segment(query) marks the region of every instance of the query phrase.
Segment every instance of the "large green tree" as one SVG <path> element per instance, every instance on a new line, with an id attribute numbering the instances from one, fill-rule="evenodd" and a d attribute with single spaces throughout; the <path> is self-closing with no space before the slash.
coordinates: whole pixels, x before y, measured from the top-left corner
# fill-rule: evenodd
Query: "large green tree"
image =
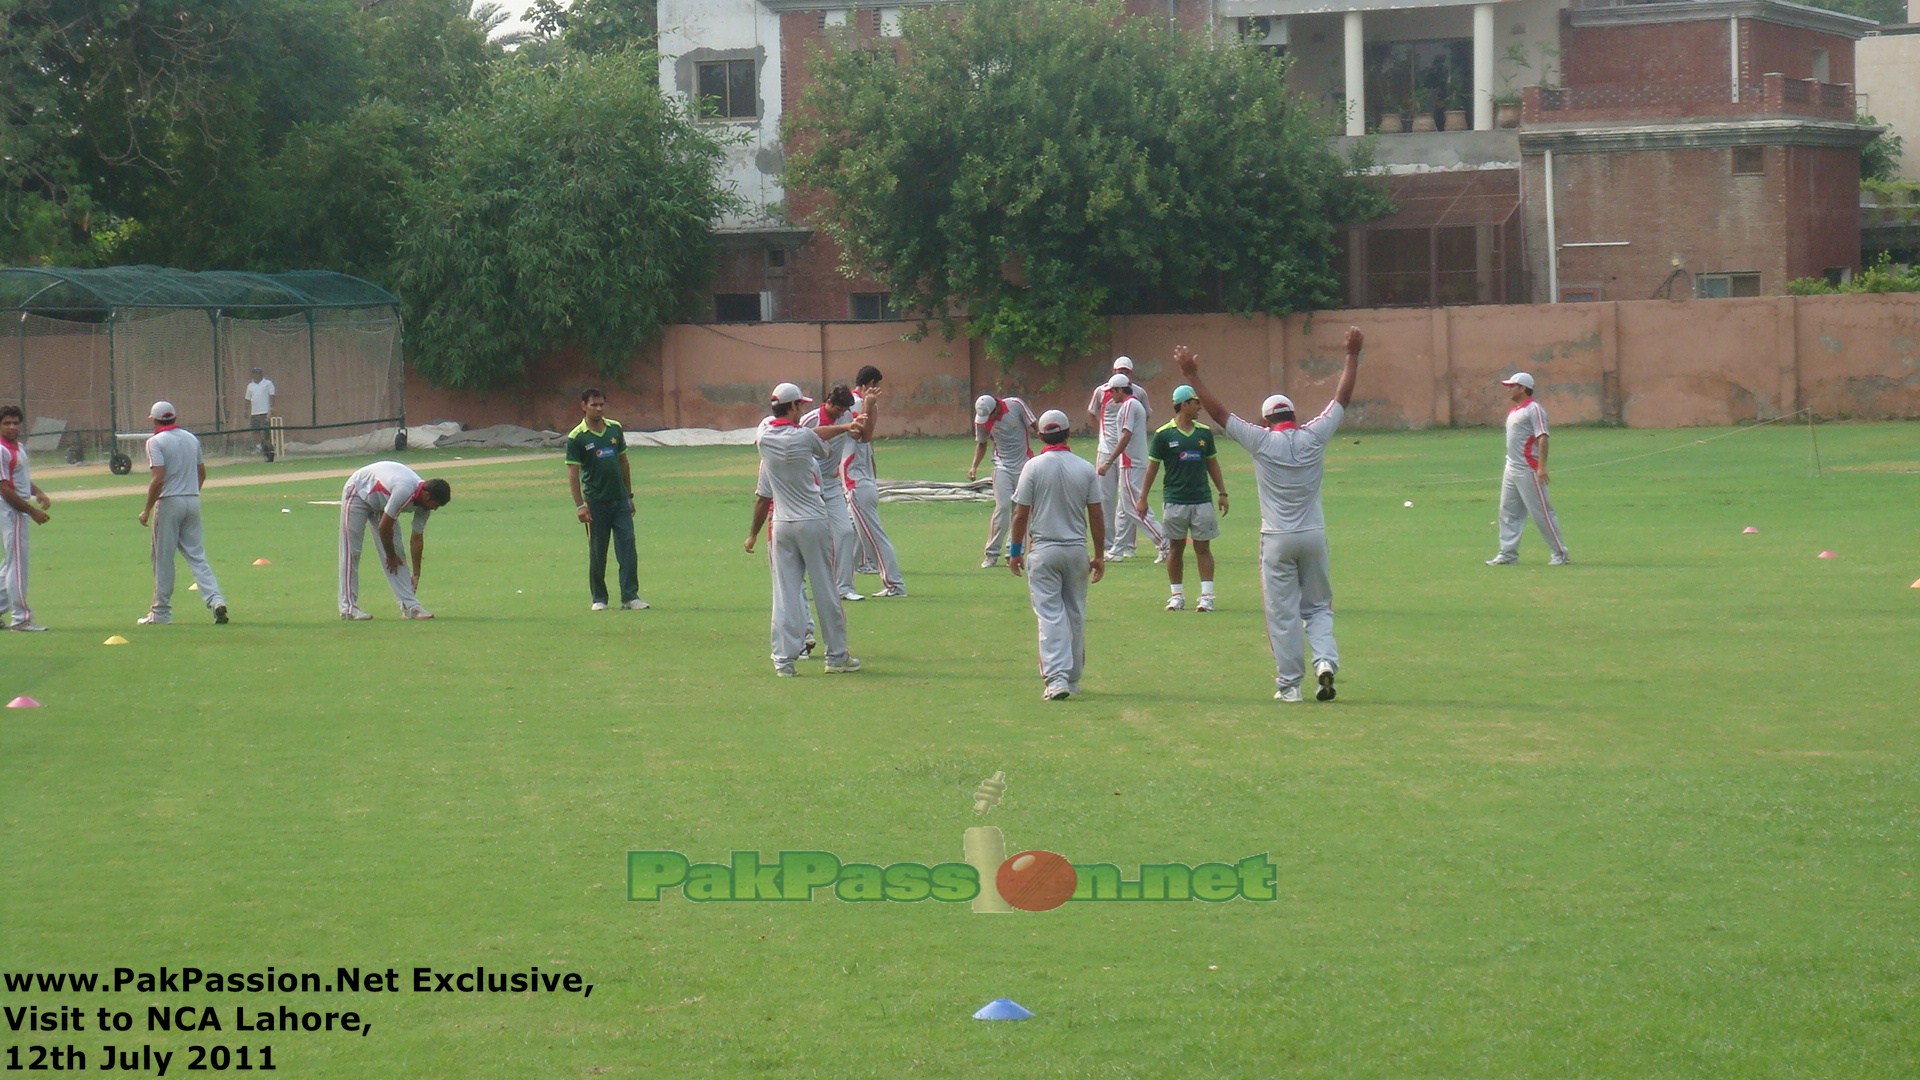
<path id="1" fill-rule="evenodd" d="M 1319 109 L 1288 94 L 1282 62 L 1254 50 L 1169 31 L 1157 20 L 1123 18 L 1118 0 L 972 0 L 963 6 L 910 12 L 897 42 L 841 36 L 811 63 L 817 77 L 788 123 L 788 184 L 795 193 L 825 196 L 817 220 L 844 246 L 851 268 L 885 280 L 902 309 L 933 317 L 962 314 L 1003 363 L 1023 354 L 1048 362 L 1092 348 L 1104 331 L 1104 315 L 1124 310 L 1286 312 L 1337 305 L 1340 285 L 1331 267 L 1340 228 L 1380 213 L 1385 201 L 1359 173 L 1365 162 L 1343 160 L 1329 149 L 1330 122 Z"/>
<path id="2" fill-rule="evenodd" d="M 579 345 L 604 372 L 618 371 L 641 344 L 693 313 L 714 265 L 711 223 L 732 203 L 719 178 L 720 144 L 658 90 L 650 54 L 616 53 L 565 56 L 550 66 L 497 65 L 495 86 L 483 103 L 456 111 L 432 128 L 436 159 L 410 190 L 393 284 L 408 306 L 410 355 L 427 377 L 444 386 L 481 387 L 512 379 L 535 356 L 567 341 Z"/>

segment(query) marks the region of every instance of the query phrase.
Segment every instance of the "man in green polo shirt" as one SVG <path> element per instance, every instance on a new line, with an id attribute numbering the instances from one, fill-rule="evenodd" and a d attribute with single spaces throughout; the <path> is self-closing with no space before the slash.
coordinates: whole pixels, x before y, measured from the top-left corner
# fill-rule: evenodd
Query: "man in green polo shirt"
<path id="1" fill-rule="evenodd" d="M 584 420 L 569 433 L 566 452 L 569 482 L 578 520 L 588 526 L 591 610 L 607 610 L 609 597 L 606 579 L 606 564 L 609 538 L 619 565 L 622 608 L 642 611 L 651 605 L 639 598 L 632 484 L 623 430 L 618 423 L 604 417 L 605 398 L 602 390 L 590 387 L 580 394 Z"/>
<path id="2" fill-rule="evenodd" d="M 1192 539 L 1202 583 L 1196 610 L 1203 613 L 1214 610 L 1214 562 L 1209 543 L 1220 534 L 1211 491 L 1218 490 L 1218 514 L 1224 516 L 1228 510 L 1228 497 L 1217 458 L 1213 430 L 1196 421 L 1202 406 L 1191 386 L 1181 385 L 1172 394 L 1175 418 L 1156 430 L 1149 443 L 1149 462 L 1135 507 L 1136 514 L 1144 521 L 1154 480 L 1163 468 L 1166 474 L 1161 521 L 1172 548 L 1166 565 L 1172 594 L 1165 611 L 1184 611 L 1183 565 L 1186 542 Z"/>

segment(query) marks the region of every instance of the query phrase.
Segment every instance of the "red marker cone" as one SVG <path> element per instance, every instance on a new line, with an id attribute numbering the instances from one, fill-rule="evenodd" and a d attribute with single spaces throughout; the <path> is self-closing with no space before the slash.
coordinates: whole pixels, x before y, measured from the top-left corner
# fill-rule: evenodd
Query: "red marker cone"
<path id="1" fill-rule="evenodd" d="M 254 559 L 253 565 L 258 566 L 270 565 L 270 560 L 263 558 Z"/>

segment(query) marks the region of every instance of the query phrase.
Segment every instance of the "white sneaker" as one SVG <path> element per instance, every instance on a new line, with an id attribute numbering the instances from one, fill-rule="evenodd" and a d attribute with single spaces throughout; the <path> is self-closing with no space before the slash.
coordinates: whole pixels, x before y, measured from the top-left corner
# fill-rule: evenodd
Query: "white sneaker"
<path id="1" fill-rule="evenodd" d="M 591 604 L 590 610 L 595 611 L 603 611 L 608 610 L 609 604 L 603 601 L 596 601 Z"/>
<path id="2" fill-rule="evenodd" d="M 1184 596 L 1176 594 L 1171 596 L 1166 605 L 1164 610 L 1171 612 L 1183 611 L 1185 608 L 1185 603 Z"/>
<path id="3" fill-rule="evenodd" d="M 997 555 L 989 555 L 984 557 L 980 564 L 980 569 L 991 569 L 997 566 L 1001 557 Z"/>
<path id="4" fill-rule="evenodd" d="M 645 610 L 649 609 L 651 605 L 642 599 L 636 599 L 623 603 L 623 608 L 627 610 Z"/>
<path id="5" fill-rule="evenodd" d="M 777 677 L 784 678 L 792 678 L 798 676 L 793 664 L 779 664 L 775 666 L 775 673 Z"/>
<path id="6" fill-rule="evenodd" d="M 1166 563 L 1170 555 L 1170 549 L 1162 548 L 1158 550 L 1154 561 L 1155 565 L 1162 565 Z"/>
<path id="7" fill-rule="evenodd" d="M 849 590 L 841 595 L 842 601 L 849 602 L 855 602 L 865 600 L 864 594 Z"/>
<path id="8" fill-rule="evenodd" d="M 1492 566 L 1511 565 L 1517 563 L 1517 558 L 1509 556 L 1499 555 L 1486 561 L 1486 565 Z"/>
<path id="9" fill-rule="evenodd" d="M 30 621 L 24 622 L 14 622 L 8 629 L 24 632 L 43 632 L 48 629 L 46 626 Z"/>
<path id="10" fill-rule="evenodd" d="M 1071 690 L 1064 684 L 1050 684 L 1043 691 L 1043 700 L 1052 701 L 1065 700 L 1071 697 Z"/>
<path id="11" fill-rule="evenodd" d="M 1213 594 L 1202 594 L 1197 602 L 1196 611 L 1201 613 L 1205 613 L 1214 611 L 1214 598 Z"/>
<path id="12" fill-rule="evenodd" d="M 372 615 L 360 609 L 355 608 L 341 613 L 341 619 L 347 621 L 368 621 L 373 619 Z"/>
<path id="13" fill-rule="evenodd" d="M 1333 700 L 1337 696 L 1334 684 L 1335 672 L 1331 665 L 1323 661 L 1318 661 L 1315 666 L 1315 670 L 1318 687 L 1316 694 L 1316 700 L 1324 702 Z"/>
<path id="14" fill-rule="evenodd" d="M 902 586 L 890 587 L 881 592 L 870 594 L 873 598 L 887 598 L 904 597 L 908 595 L 907 590 Z"/>
<path id="15" fill-rule="evenodd" d="M 434 618 L 434 614 L 421 607 L 416 606 L 405 609 L 402 616 L 407 619 L 418 620 L 430 620 Z"/>
<path id="16" fill-rule="evenodd" d="M 1562 566 L 1570 564 L 1570 557 L 1565 554 L 1560 554 L 1552 557 L 1549 561 L 1549 566 Z"/>
<path id="17" fill-rule="evenodd" d="M 151 612 L 137 620 L 137 625 L 161 625 L 170 624 L 171 620 L 170 617 L 161 617 Z"/>
<path id="18" fill-rule="evenodd" d="M 1274 695 L 1275 700 L 1288 703 L 1297 703 L 1302 701 L 1302 693 L 1298 686 L 1284 687 L 1277 690 Z"/>
<path id="19" fill-rule="evenodd" d="M 862 666 L 861 661 L 856 658 L 848 657 L 838 662 L 827 660 L 824 670 L 826 674 L 854 673 L 860 671 Z"/>
<path id="20" fill-rule="evenodd" d="M 1118 563 L 1126 560 L 1128 556 L 1124 554 L 1111 551 L 1107 551 L 1103 557 L 1105 562 L 1110 563 Z"/>

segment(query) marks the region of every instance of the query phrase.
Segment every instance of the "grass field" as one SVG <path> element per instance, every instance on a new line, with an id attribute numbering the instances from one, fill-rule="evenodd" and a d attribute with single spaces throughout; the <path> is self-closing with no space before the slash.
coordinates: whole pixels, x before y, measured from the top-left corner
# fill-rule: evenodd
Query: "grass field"
<path id="1" fill-rule="evenodd" d="M 911 596 L 849 606 L 858 675 L 775 680 L 767 659 L 768 572 L 740 549 L 750 509 L 751 449 L 636 452 L 645 612 L 588 613 L 582 545 L 557 459 L 514 456 L 446 471 L 456 497 L 429 528 L 422 596 L 439 620 L 404 623 L 371 572 L 367 624 L 334 618 L 335 525 L 340 476 L 208 493 L 208 546 L 235 618 L 218 628 L 180 592 L 173 627 L 134 627 L 151 590 L 137 496 L 68 500 L 74 491 L 136 482 L 45 466 L 55 520 L 35 530 L 32 599 L 50 634 L 0 634 L 0 699 L 31 694 L 44 707 L 0 712 L 0 972 L 399 970 L 398 993 L 6 992 L 7 1007 L 81 1005 L 81 1031 L 8 1030 L 0 1070 L 46 1046 L 77 1047 L 98 1072 L 106 1045 L 171 1051 L 178 1076 L 190 1045 L 271 1046 L 276 1073 L 296 1077 L 879 1076 L 1872 1077 L 1920 1074 L 1920 660 L 1920 532 L 1915 531 L 1920 425 L 1822 426 L 1815 479 L 1807 429 L 1558 432 L 1553 492 L 1575 564 L 1550 570 L 1531 531 L 1519 567 L 1491 568 L 1498 432 L 1344 433 L 1329 455 L 1327 502 L 1343 670 L 1336 703 L 1276 704 L 1259 609 L 1254 484 L 1243 452 L 1222 448 L 1236 507 L 1219 542 L 1219 612 L 1164 614 L 1165 575 L 1145 559 L 1116 566 L 1092 592 L 1085 697 L 1043 704 L 1023 583 L 977 567 L 985 506 L 888 505 Z M 662 848 L 723 862 L 731 851 L 829 850 L 847 862 L 957 862 L 977 783 L 1001 769 L 1010 790 L 985 821 L 1005 829 L 1009 851 L 1044 847 L 1080 863 L 1230 862 L 1265 851 L 1278 869 L 1275 902 L 1070 904 L 1051 912 L 977 916 L 963 903 L 639 903 L 626 900 L 626 852 Z M 578 972 L 592 994 L 414 992 L 409 969 Z M 883 477 L 961 479 L 971 447 L 932 439 L 882 444 Z M 282 1007 L 359 1012 L 368 1033 L 235 1031 L 233 1015 Z M 149 1032 L 149 1005 L 215 1007 L 220 1032 Z M 1003 996 L 1037 1013 L 1026 1023 L 977 1023 L 973 1010 Z M 97 1031 L 100 1007 L 133 1013 L 129 1032 Z M 220 479 L 314 465 L 223 466 Z M 411 455 L 426 476 L 450 455 Z"/>

